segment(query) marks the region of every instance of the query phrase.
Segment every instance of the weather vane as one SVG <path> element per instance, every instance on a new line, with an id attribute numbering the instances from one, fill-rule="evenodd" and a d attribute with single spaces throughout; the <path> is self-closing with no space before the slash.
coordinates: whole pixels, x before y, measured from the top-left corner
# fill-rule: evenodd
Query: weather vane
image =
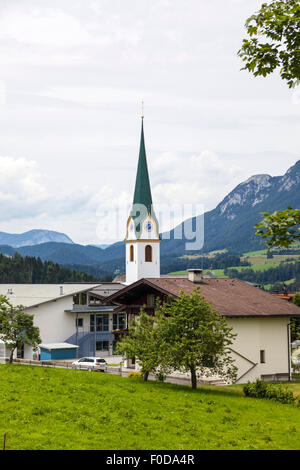
<path id="1" fill-rule="evenodd" d="M 144 101 L 142 101 L 142 115 L 141 117 L 143 120 L 144 116 Z"/>

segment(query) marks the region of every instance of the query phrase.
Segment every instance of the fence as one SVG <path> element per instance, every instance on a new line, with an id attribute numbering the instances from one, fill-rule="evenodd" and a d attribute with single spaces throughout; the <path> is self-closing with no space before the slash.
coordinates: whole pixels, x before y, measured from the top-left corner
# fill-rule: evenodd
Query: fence
<path id="1" fill-rule="evenodd" d="M 13 362 L 16 363 L 20 363 L 30 365 L 34 365 L 44 367 L 60 368 L 69 369 L 86 370 L 89 368 L 86 366 L 77 365 L 75 366 L 71 363 L 73 362 L 61 361 L 43 361 L 24 359 L 20 359 L 16 358 Z M 122 375 L 122 367 L 121 365 L 119 366 L 108 366 L 107 368 L 107 372 L 113 374 L 118 375 Z"/>

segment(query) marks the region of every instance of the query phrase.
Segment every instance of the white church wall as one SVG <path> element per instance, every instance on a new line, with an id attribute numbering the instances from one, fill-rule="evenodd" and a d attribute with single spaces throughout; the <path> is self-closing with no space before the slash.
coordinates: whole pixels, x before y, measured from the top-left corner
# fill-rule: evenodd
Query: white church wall
<path id="1" fill-rule="evenodd" d="M 130 284 L 140 279 L 149 277 L 156 278 L 160 277 L 160 249 L 159 242 L 143 241 L 139 241 L 132 244 L 134 252 L 134 260 L 130 262 L 130 249 L 131 243 L 126 243 L 126 284 Z M 152 262 L 145 262 L 145 247 L 149 244 L 152 248 Z"/>

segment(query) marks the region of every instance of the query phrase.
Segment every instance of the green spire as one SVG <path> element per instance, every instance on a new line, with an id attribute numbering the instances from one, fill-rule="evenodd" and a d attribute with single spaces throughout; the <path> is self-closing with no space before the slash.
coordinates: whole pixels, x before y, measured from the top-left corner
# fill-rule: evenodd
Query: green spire
<path id="1" fill-rule="evenodd" d="M 133 204 L 142 204 L 147 208 L 147 212 L 151 214 L 152 201 L 151 190 L 146 157 L 145 144 L 144 140 L 143 117 L 142 119 L 141 136 L 138 166 L 136 178 L 135 189 L 134 195 Z"/>

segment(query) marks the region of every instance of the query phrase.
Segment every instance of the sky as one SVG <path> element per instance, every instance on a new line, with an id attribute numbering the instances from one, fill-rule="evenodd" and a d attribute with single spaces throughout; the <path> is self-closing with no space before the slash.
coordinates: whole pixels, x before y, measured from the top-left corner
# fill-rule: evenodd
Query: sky
<path id="1" fill-rule="evenodd" d="M 0 0 L 0 231 L 19 233 L 32 229 L 48 229 L 67 233 L 76 243 L 108 243 L 125 237 L 126 208 L 120 216 L 121 231 L 114 237 L 107 229 L 113 222 L 117 207 L 130 205 L 133 195 L 139 148 L 141 104 L 144 100 L 144 124 L 147 155 L 154 206 L 196 204 L 210 211 L 238 184 L 255 174 L 281 175 L 299 159 L 300 89 L 290 90 L 277 73 L 265 78 L 255 78 L 245 71 L 241 71 L 242 64 L 237 52 L 246 34 L 244 23 L 249 16 L 259 9 L 262 0 L 89 0 Z"/>

